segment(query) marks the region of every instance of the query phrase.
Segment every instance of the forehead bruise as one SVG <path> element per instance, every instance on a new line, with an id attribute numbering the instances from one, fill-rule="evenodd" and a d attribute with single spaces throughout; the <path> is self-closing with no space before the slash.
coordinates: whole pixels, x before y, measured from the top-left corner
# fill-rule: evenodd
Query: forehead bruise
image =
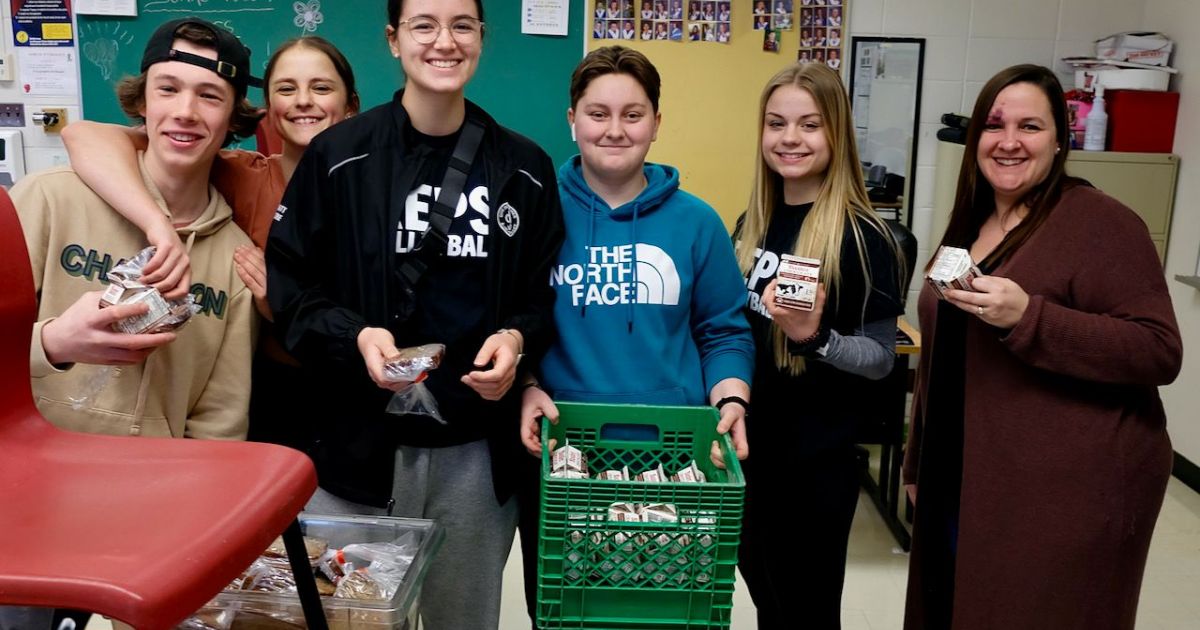
<path id="1" fill-rule="evenodd" d="M 999 123 L 1003 121 L 1004 115 L 1003 108 L 999 107 L 995 107 L 987 116 L 986 122 L 990 124 L 994 124 Z"/>

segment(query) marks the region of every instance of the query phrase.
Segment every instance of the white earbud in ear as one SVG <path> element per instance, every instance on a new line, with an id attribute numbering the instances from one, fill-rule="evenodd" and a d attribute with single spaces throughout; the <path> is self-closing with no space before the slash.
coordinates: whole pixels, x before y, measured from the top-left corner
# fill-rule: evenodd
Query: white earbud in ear
<path id="1" fill-rule="evenodd" d="M 574 123 L 571 123 L 570 126 L 571 140 L 574 141 L 572 142 L 577 141 L 575 127 Z"/>

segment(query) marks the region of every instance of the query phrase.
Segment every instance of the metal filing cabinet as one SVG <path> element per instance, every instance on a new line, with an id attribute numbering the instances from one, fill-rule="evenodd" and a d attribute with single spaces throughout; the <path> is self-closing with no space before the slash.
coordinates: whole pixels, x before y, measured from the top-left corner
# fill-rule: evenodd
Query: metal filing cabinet
<path id="1" fill-rule="evenodd" d="M 1067 173 L 1087 180 L 1094 186 L 1128 206 L 1141 217 L 1146 224 L 1161 260 L 1165 260 L 1171 223 L 1179 161 L 1178 155 L 1161 153 L 1102 152 L 1076 150 L 1070 153 L 1067 163 Z M 953 206 L 955 189 L 964 149 L 963 145 L 940 141 L 937 148 L 930 242 L 938 242 L 943 234 Z"/>

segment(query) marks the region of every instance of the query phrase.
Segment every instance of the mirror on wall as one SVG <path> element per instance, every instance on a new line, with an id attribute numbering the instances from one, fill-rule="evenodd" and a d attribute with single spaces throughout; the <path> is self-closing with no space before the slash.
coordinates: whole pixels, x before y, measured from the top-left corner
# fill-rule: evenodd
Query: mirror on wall
<path id="1" fill-rule="evenodd" d="M 852 63 L 849 78 L 849 88 L 859 153 L 868 190 L 873 204 L 882 217 L 900 221 L 911 228 L 921 92 L 925 44 L 924 38 L 856 37 L 851 42 Z"/>

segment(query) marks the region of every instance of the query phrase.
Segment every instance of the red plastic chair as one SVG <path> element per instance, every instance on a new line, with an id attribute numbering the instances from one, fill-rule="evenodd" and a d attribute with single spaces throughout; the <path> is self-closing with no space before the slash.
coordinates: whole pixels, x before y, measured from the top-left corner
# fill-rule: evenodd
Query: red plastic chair
<path id="1" fill-rule="evenodd" d="M 326 626 L 295 518 L 316 487 L 316 473 L 308 457 L 297 451 L 269 444 L 93 435 L 63 431 L 46 421 L 32 403 L 28 354 L 36 307 L 28 255 L 16 213 L 6 191 L 0 190 L 0 529 L 4 550 L 0 555 L 0 604 L 80 609 L 103 614 L 144 630 L 169 629 L 194 612 L 237 577 L 280 532 L 284 533 L 311 629 Z"/>

